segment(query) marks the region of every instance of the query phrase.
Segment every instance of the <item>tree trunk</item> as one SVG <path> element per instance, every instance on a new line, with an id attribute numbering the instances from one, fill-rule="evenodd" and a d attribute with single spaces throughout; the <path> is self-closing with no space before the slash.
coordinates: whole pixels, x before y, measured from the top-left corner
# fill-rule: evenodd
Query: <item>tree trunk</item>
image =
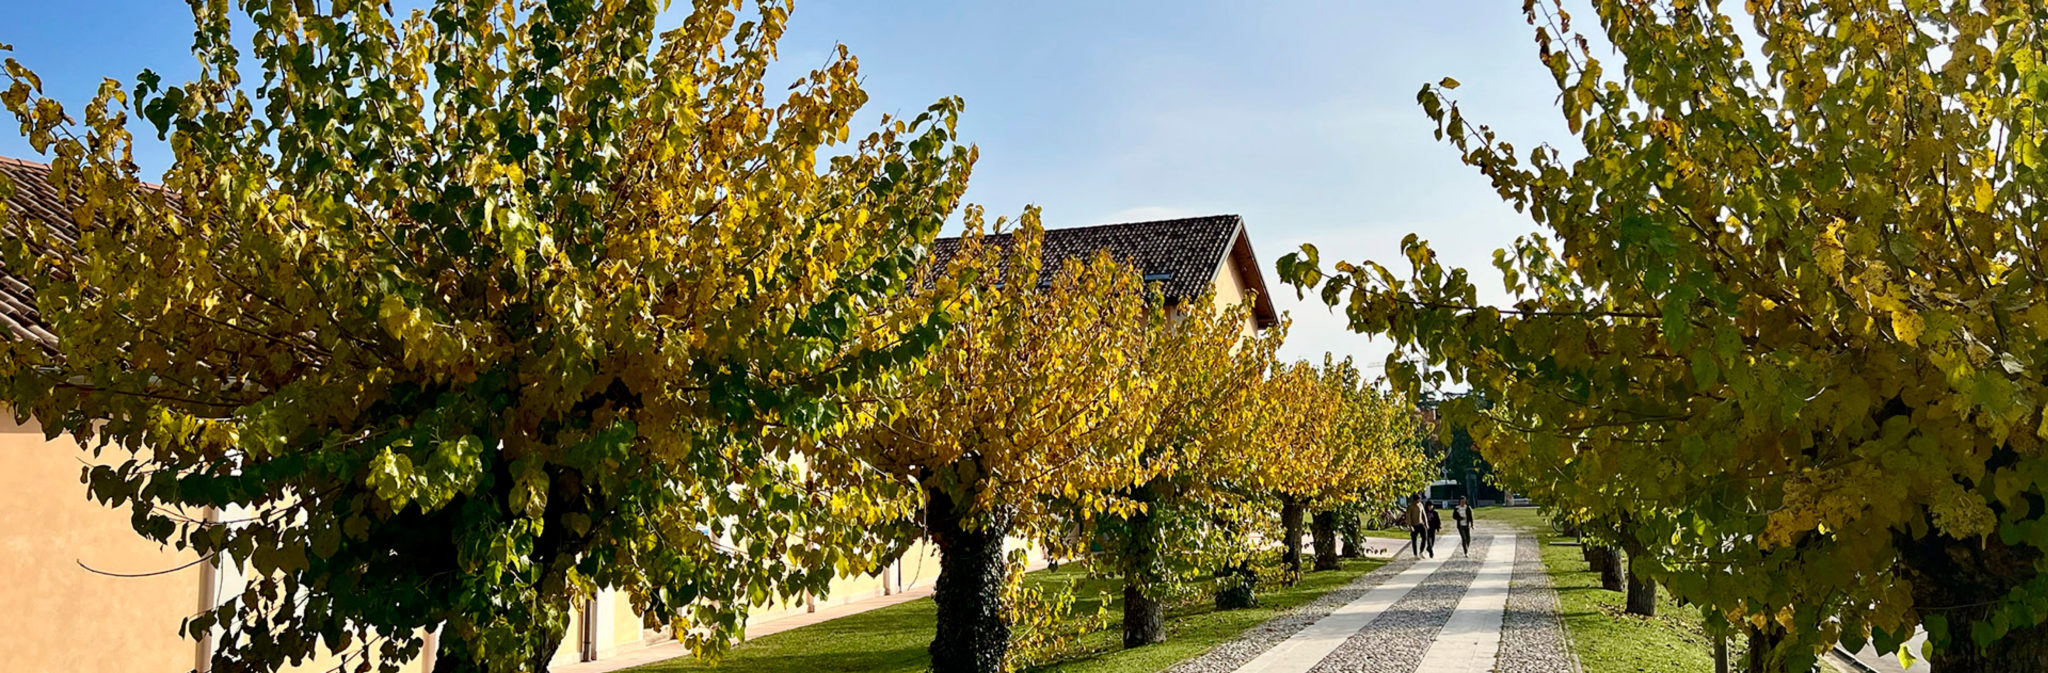
<path id="1" fill-rule="evenodd" d="M 570 603 L 569 596 L 563 594 L 547 600 L 547 606 L 536 615 L 529 605 L 515 609 L 526 628 L 521 633 L 535 649 L 525 654 L 527 671 L 546 673 L 549 663 L 568 634 Z M 492 653 L 487 651 L 488 646 L 475 643 L 453 623 L 441 625 L 438 635 L 433 641 L 434 647 L 432 673 L 483 673 L 496 669 L 486 657 L 495 654 L 500 666 L 504 664 L 502 652 Z"/>
<path id="2" fill-rule="evenodd" d="M 1164 642 L 1166 638 L 1163 622 L 1165 609 L 1163 602 L 1146 596 L 1138 586 L 1127 584 L 1124 589 L 1123 630 L 1123 646 L 1128 649 Z"/>
<path id="3" fill-rule="evenodd" d="M 482 673 L 487 670 L 476 658 L 477 654 L 475 647 L 464 639 L 449 625 L 444 625 L 441 630 L 441 634 L 434 657 L 434 666 L 431 673 Z"/>
<path id="4" fill-rule="evenodd" d="M 1744 629 L 1747 635 L 1748 648 L 1744 658 L 1746 673 L 1787 673 L 1784 661 L 1774 650 L 1784 639 L 1784 634 L 1774 628 L 1768 631 L 1745 625 Z"/>
<path id="5" fill-rule="evenodd" d="M 1595 553 L 1599 559 L 1597 570 L 1601 573 L 1602 589 L 1619 592 L 1626 590 L 1623 562 L 1619 549 L 1603 546 L 1595 549 Z"/>
<path id="6" fill-rule="evenodd" d="M 1643 616 L 1654 616 L 1656 612 L 1656 583 L 1631 566 L 1627 573 L 1626 582 L 1627 586 L 1626 613 Z"/>
<path id="7" fill-rule="evenodd" d="M 1300 573 L 1302 569 L 1302 539 L 1304 532 L 1304 504 L 1294 498 L 1282 496 L 1282 516 L 1285 540 L 1285 551 L 1282 558 L 1282 565 L 1293 573 Z"/>
<path id="8" fill-rule="evenodd" d="M 1360 518 L 1358 514 L 1348 514 L 1341 517 L 1339 526 L 1343 547 L 1340 555 L 1345 558 L 1363 558 L 1363 548 Z"/>
<path id="9" fill-rule="evenodd" d="M 1123 596 L 1123 647 L 1132 648 L 1162 642 L 1166 639 L 1163 623 L 1164 617 L 1164 604 L 1146 593 L 1159 587 L 1157 550 L 1160 540 L 1159 522 L 1153 517 L 1151 508 L 1128 518 L 1129 530 L 1123 557 L 1125 581 Z"/>
<path id="10" fill-rule="evenodd" d="M 1011 632 L 1003 611 L 1003 594 L 1007 572 L 1003 545 L 1009 522 L 1007 516 L 986 517 L 981 522 L 970 521 L 948 495 L 933 491 L 929 500 L 928 527 L 940 551 L 940 571 L 933 596 L 937 614 L 936 635 L 928 648 L 934 673 L 1001 673 Z"/>
<path id="11" fill-rule="evenodd" d="M 1256 572 L 1249 563 L 1237 563 L 1217 570 L 1218 587 L 1215 597 L 1215 605 L 1218 610 L 1246 609 L 1256 605 L 1255 593 L 1257 582 Z"/>
<path id="12" fill-rule="evenodd" d="M 1626 613 L 1642 616 L 1654 616 L 1656 612 L 1656 584 L 1647 574 L 1645 567 L 1651 564 L 1652 560 L 1646 546 L 1642 544 L 1633 536 L 1632 531 L 1623 530 L 1622 539 L 1627 551 L 1626 566 Z"/>
<path id="13" fill-rule="evenodd" d="M 2034 548 L 2005 545 L 1996 534 L 1983 539 L 1957 540 L 1932 532 L 1916 540 L 1900 535 L 1896 538 L 1907 577 L 1912 582 L 1914 604 L 1924 606 L 1965 606 L 1942 611 L 1951 644 L 1929 657 L 1934 670 L 1943 673 L 1987 673 L 1995 671 L 2048 671 L 2048 623 L 2026 626 L 2014 625 L 2005 635 L 1982 649 L 1975 647 L 1972 633 L 1976 624 L 1993 620 L 1993 610 L 2006 603 L 2010 592 L 2034 578 L 2042 552 Z"/>
<path id="14" fill-rule="evenodd" d="M 534 597 L 530 602 L 514 603 L 507 618 L 523 627 L 520 631 L 526 664 L 523 670 L 544 673 L 570 631 L 571 614 L 575 609 L 568 577 L 589 547 L 592 538 L 587 532 L 579 533 L 565 522 L 571 515 L 589 517 L 595 522 L 600 519 L 599 508 L 584 485 L 582 473 L 574 470 L 550 468 L 547 505 L 543 517 L 548 523 L 533 543 L 532 560 L 539 573 L 533 587 Z M 509 658 L 505 651 L 487 651 L 492 646 L 503 648 L 498 643 L 480 644 L 464 640 L 454 653 L 449 652 L 450 628 L 444 625 L 440 653 L 436 660 L 436 673 L 444 671 L 480 672 L 499 668 Z"/>
<path id="15" fill-rule="evenodd" d="M 1311 531 L 1313 532 L 1315 557 L 1314 570 L 1321 571 L 1339 569 L 1337 545 L 1337 514 L 1333 511 L 1323 511 L 1313 514 Z"/>

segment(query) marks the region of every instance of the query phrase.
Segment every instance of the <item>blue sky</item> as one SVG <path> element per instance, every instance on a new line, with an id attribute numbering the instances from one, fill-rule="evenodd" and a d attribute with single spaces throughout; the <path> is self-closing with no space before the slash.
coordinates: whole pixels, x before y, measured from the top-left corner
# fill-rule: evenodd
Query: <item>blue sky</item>
<path id="1" fill-rule="evenodd" d="M 1317 244 L 1326 259 L 1399 260 L 1399 240 L 1412 231 L 1433 242 L 1447 260 L 1490 279 L 1490 253 L 1533 227 L 1433 135 L 1413 96 L 1421 85 L 1450 75 L 1464 83 L 1457 93 L 1472 120 L 1491 124 L 1519 147 L 1570 141 L 1553 104 L 1555 93 L 1516 3 L 1509 0 L 1199 0 L 978 2 L 952 1 L 809 0 L 798 4 L 782 46 L 783 80 L 824 62 L 834 45 L 844 42 L 860 59 L 872 113 L 915 113 L 942 96 L 960 95 L 968 102 L 961 133 L 982 150 L 968 198 L 1001 215 L 1038 203 L 1052 227 L 1196 214 L 1237 213 L 1245 217 L 1269 282 L 1274 260 L 1306 241 Z M 191 74 L 189 9 L 177 0 L 76 0 L 58 3 L 0 0 L 10 6 L 0 36 L 67 106 L 78 110 L 104 76 L 128 82 L 146 66 L 177 82 Z M 1276 304 L 1296 319 L 1287 355 L 1319 358 L 1324 351 L 1357 355 L 1376 366 L 1387 347 L 1343 330 L 1341 316 L 1276 287 Z M 151 135 L 137 153 L 147 172 L 160 171 L 168 159 Z M 11 127 L 0 135 L 0 156 L 35 157 Z"/>

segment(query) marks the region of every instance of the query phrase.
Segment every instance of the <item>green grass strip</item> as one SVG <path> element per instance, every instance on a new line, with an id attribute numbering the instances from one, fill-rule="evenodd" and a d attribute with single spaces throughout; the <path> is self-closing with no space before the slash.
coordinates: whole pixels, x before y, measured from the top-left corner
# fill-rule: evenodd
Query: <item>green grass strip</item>
<path id="1" fill-rule="evenodd" d="M 759 638 L 740 644 L 716 664 L 684 657 L 631 669 L 634 673 L 673 673 L 714 670 L 724 673 L 782 673 L 790 671 L 813 671 L 821 673 L 918 673 L 928 664 L 927 648 L 935 627 L 935 610 L 930 599 L 921 599 Z M 1217 611 L 1205 602 L 1168 611 L 1168 642 L 1130 650 L 1121 649 L 1121 594 L 1108 591 L 1110 616 L 1105 629 L 1083 636 L 1065 659 L 1033 670 L 1037 673 L 1153 673 L 1203 653 L 1290 609 L 1309 602 L 1384 564 L 1376 560 L 1345 560 L 1340 570 L 1310 573 L 1294 586 L 1262 593 L 1259 606 L 1246 610 Z M 1079 568 L 1069 565 L 1058 570 L 1036 572 L 1026 581 L 1076 584 L 1075 614 L 1093 614 L 1098 606 L 1096 590 L 1112 588 L 1110 580 L 1089 580 Z"/>

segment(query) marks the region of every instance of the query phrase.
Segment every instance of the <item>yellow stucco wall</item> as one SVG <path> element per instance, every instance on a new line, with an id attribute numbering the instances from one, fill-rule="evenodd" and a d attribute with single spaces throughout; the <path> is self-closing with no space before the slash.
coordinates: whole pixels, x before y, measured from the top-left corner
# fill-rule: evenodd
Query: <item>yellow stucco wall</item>
<path id="1" fill-rule="evenodd" d="M 1244 276 L 1232 261 L 1233 255 L 1225 254 L 1212 282 L 1215 288 L 1215 300 L 1218 306 L 1224 307 L 1233 306 L 1244 301 L 1249 293 L 1249 287 Z M 1256 333 L 1257 329 L 1256 317 L 1247 315 L 1247 334 Z"/>
<path id="2" fill-rule="evenodd" d="M 66 438 L 46 442 L 39 427 L 14 423 L 8 410 L 0 411 L 0 484 L 0 607 L 0 669 L 26 672 L 135 673 L 191 671 L 195 662 L 195 643 L 178 637 L 179 622 L 198 609 L 199 567 L 143 578 L 108 578 L 80 567 L 80 562 L 106 572 L 130 574 L 161 571 L 193 561 L 192 554 L 175 552 L 143 539 L 130 528 L 128 513 L 104 507 L 88 499 L 79 471 L 91 455 Z M 101 461 L 125 461 L 125 454 L 109 453 Z"/>
<path id="3" fill-rule="evenodd" d="M 907 550 L 901 559 L 887 571 L 890 594 L 905 589 L 930 588 L 936 580 L 940 566 L 938 548 L 927 540 L 921 540 Z M 883 578 L 875 575 L 861 575 L 853 577 L 841 577 L 834 580 L 827 595 L 813 598 L 814 607 L 823 608 L 883 596 Z M 799 599 L 755 608 L 749 613 L 749 624 L 759 624 L 807 612 L 809 608 Z M 1043 556 L 1033 549 L 1030 556 L 1034 561 Z M 1023 545 L 1022 540 L 1012 540 L 1012 546 Z"/>

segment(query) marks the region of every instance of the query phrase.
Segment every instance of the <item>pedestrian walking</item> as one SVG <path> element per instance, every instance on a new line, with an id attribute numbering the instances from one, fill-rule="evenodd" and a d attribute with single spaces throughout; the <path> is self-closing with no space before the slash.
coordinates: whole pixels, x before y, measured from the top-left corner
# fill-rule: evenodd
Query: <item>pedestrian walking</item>
<path id="1" fill-rule="evenodd" d="M 1441 525 L 1441 517 L 1434 502 L 1429 502 L 1426 511 L 1428 533 L 1424 540 L 1425 549 L 1430 557 L 1434 558 L 1434 541 L 1440 533 Z"/>
<path id="2" fill-rule="evenodd" d="M 1453 511 L 1453 518 L 1461 539 L 1461 553 L 1468 555 L 1471 538 L 1473 523 L 1472 511 L 1467 499 L 1461 496 Z"/>
<path id="3" fill-rule="evenodd" d="M 1419 557 L 1423 553 L 1426 544 L 1425 539 L 1428 532 L 1427 513 L 1424 507 L 1422 494 L 1418 492 L 1411 499 L 1406 510 L 1403 523 L 1409 528 L 1411 535 L 1410 547 L 1411 555 Z"/>

